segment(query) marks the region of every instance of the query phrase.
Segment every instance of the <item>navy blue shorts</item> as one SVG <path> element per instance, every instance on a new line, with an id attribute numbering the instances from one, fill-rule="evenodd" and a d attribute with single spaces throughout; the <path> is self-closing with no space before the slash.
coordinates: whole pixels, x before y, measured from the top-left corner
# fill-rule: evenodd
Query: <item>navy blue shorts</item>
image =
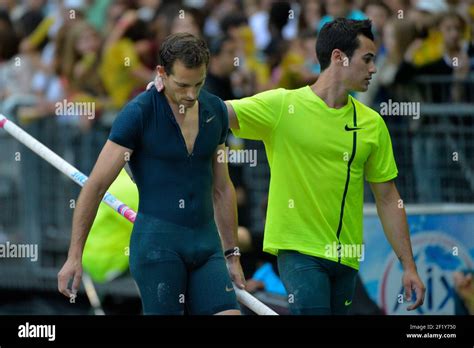
<path id="1" fill-rule="evenodd" d="M 292 314 L 301 315 L 343 315 L 347 313 L 351 305 L 355 289 L 357 274 L 357 270 L 342 264 L 322 258 L 302 254 L 296 251 L 284 250 L 279 250 L 278 257 L 278 267 L 281 279 L 287 291 L 290 310 Z"/>
<path id="2" fill-rule="evenodd" d="M 175 315 L 182 315 L 186 312 L 192 315 L 210 315 L 227 310 L 240 310 L 227 268 L 218 232 L 214 221 L 200 227 L 192 228 L 181 226 L 143 214 L 138 214 L 130 241 L 130 271 L 138 286 L 141 296 L 144 314 Z"/>

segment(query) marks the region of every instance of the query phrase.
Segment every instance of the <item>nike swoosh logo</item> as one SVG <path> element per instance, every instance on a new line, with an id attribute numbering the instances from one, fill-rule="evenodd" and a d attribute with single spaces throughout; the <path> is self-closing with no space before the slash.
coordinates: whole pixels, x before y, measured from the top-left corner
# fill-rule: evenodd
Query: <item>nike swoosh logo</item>
<path id="1" fill-rule="evenodd" d="M 206 123 L 208 123 L 212 121 L 216 116 L 215 115 L 211 117 L 206 120 Z"/>
<path id="2" fill-rule="evenodd" d="M 345 302 L 345 306 L 347 306 L 351 305 L 352 301 L 353 300 L 348 301 L 347 299 Z"/>
<path id="3" fill-rule="evenodd" d="M 229 288 L 226 286 L 225 290 L 227 291 L 225 292 L 230 292 L 234 290 L 234 288 L 233 287 Z"/>
<path id="4" fill-rule="evenodd" d="M 358 127 L 351 128 L 346 124 L 345 126 L 345 130 L 348 131 L 353 131 L 363 129 Z"/>

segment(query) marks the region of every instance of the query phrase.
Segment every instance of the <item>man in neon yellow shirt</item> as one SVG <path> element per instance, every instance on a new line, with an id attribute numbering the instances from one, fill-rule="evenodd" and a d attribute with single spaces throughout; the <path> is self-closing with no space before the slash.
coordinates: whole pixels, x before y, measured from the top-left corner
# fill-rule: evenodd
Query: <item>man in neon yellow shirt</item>
<path id="1" fill-rule="evenodd" d="M 376 50 L 369 20 L 355 21 L 340 18 L 325 25 L 319 34 L 316 49 L 322 72 L 318 79 L 313 85 L 294 90 L 277 89 L 264 92 L 248 98 L 227 102 L 231 130 L 238 137 L 264 141 L 271 171 L 268 208 L 264 239 L 264 251 L 277 255 L 280 274 L 289 296 L 290 310 L 295 314 L 345 314 L 351 305 L 359 262 L 363 257 L 363 183 L 364 177 L 370 184 L 376 200 L 378 212 L 387 237 L 404 268 L 403 281 L 407 301 L 411 300 L 413 290 L 416 294 L 416 301 L 407 308 L 411 311 L 423 304 L 425 288 L 417 272 L 413 256 L 404 208 L 393 180 L 398 174 L 387 127 L 379 114 L 350 96 L 351 91 L 366 91 L 371 77 L 376 71 L 374 60 Z"/>

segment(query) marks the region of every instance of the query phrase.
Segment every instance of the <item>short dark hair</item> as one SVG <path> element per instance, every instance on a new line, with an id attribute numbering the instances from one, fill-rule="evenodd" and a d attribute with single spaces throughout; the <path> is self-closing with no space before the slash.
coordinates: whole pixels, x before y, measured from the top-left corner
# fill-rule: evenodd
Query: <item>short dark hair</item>
<path id="1" fill-rule="evenodd" d="M 291 10 L 291 4 L 287 1 L 275 1 L 271 6 L 269 13 L 269 24 L 274 26 L 280 33 L 289 21 L 289 14 Z"/>
<path id="2" fill-rule="evenodd" d="M 183 63 L 186 68 L 197 68 L 204 64 L 207 68 L 209 61 L 209 57 L 210 53 L 205 41 L 188 33 L 178 33 L 167 36 L 160 47 L 159 56 L 159 64 L 163 66 L 167 74 L 172 74 L 172 68 L 176 60 L 178 60 Z"/>
<path id="3" fill-rule="evenodd" d="M 233 40 L 234 39 L 230 36 L 225 34 L 223 35 L 212 38 L 209 42 L 209 49 L 211 56 L 217 56 L 221 53 L 224 46 L 226 42 L 232 42 Z"/>
<path id="4" fill-rule="evenodd" d="M 360 34 L 368 38 L 373 41 L 374 37 L 372 31 L 372 25 L 370 20 L 352 20 L 344 18 L 338 18 L 333 21 L 326 23 L 322 28 L 318 36 L 316 46 L 316 53 L 321 67 L 321 71 L 325 70 L 330 64 L 331 60 L 331 56 L 334 49 L 339 49 L 347 55 L 350 60 L 354 52 L 359 47 L 360 43 L 358 37 Z"/>
<path id="5" fill-rule="evenodd" d="M 222 32 L 224 35 L 228 34 L 230 29 L 246 25 L 248 24 L 248 21 L 246 16 L 240 13 L 230 13 L 223 18 L 220 23 L 220 28 Z"/>
<path id="6" fill-rule="evenodd" d="M 389 17 L 392 13 L 392 11 L 391 9 L 385 2 L 378 0 L 368 0 L 364 5 L 362 8 L 362 12 L 364 12 L 365 13 L 368 7 L 371 6 L 377 6 L 382 8 L 386 13 Z"/>

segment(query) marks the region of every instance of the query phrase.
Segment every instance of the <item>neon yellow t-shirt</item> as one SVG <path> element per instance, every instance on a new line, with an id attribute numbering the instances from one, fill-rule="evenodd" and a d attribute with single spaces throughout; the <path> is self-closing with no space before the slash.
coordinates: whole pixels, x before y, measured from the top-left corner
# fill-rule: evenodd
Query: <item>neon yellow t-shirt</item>
<path id="1" fill-rule="evenodd" d="M 302 253 L 335 261 L 358 270 L 360 256 L 354 248 L 354 254 L 333 252 L 340 244 L 344 250 L 363 245 L 363 180 L 374 182 L 386 182 L 396 177 L 398 172 L 394 158 L 389 133 L 384 121 L 378 113 L 349 96 L 348 103 L 340 109 L 331 108 L 307 86 L 296 90 L 277 89 L 264 92 L 251 97 L 230 101 L 236 113 L 240 128 L 231 130 L 237 137 L 264 141 L 271 172 L 267 214 L 264 238 L 264 251 L 277 255 L 279 250 L 295 250 Z"/>

